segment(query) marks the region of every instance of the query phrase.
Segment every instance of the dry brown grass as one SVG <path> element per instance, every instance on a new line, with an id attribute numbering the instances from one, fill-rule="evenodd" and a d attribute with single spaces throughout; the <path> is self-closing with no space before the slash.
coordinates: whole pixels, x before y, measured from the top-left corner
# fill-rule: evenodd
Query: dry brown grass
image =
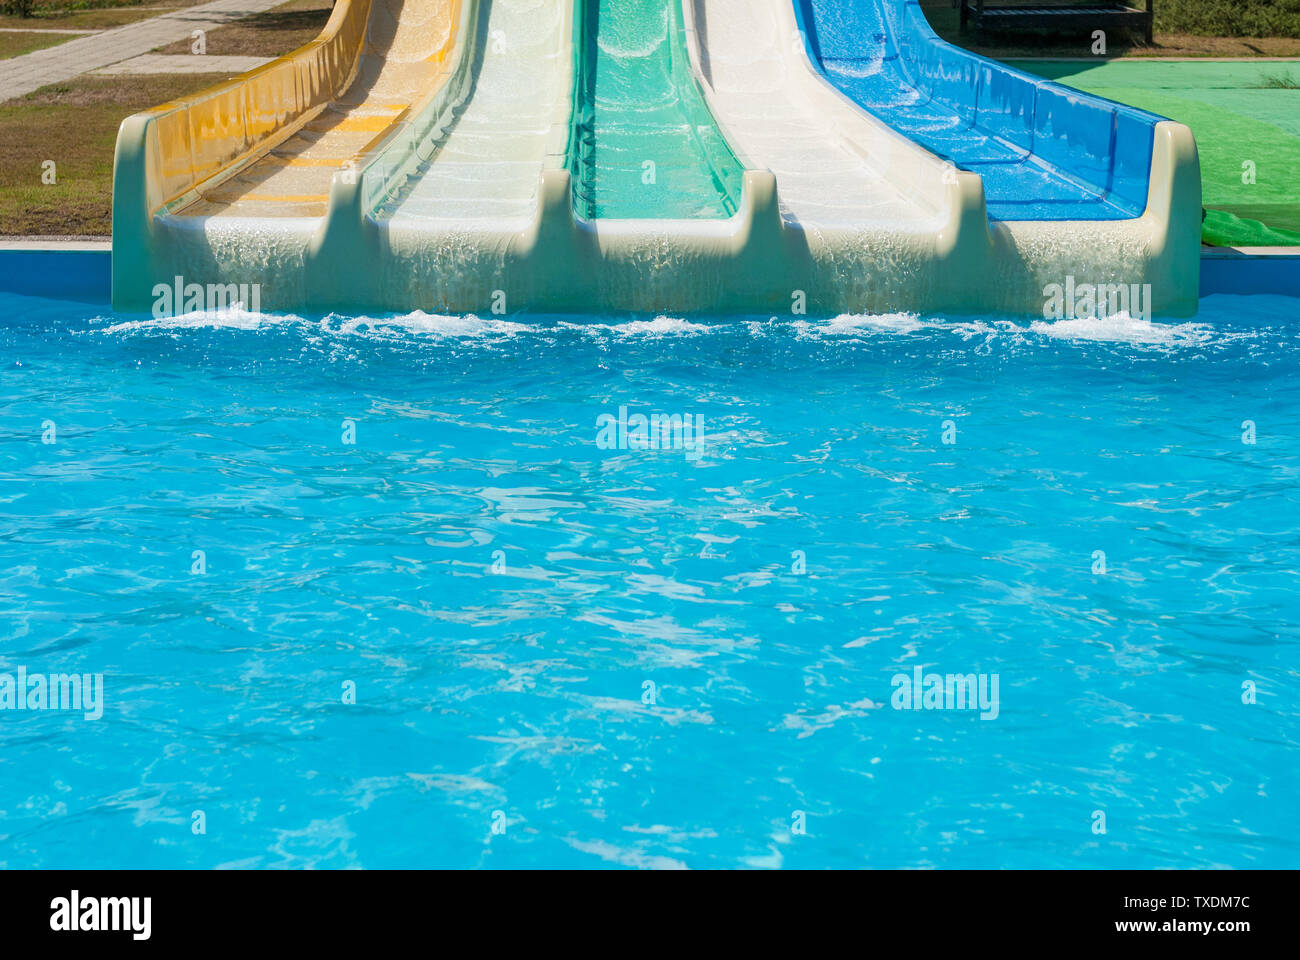
<path id="1" fill-rule="evenodd" d="M 0 104 L 0 235 L 110 235 L 111 229 L 112 163 L 118 125 L 129 114 L 196 92 L 228 78 L 223 74 L 85 77 L 42 88 L 22 98 Z M 294 0 L 240 23 L 213 30 L 207 35 L 207 54 L 279 56 L 314 39 L 329 17 L 332 0 Z M 163 11 L 129 8 L 112 10 L 93 10 L 41 19 L 46 25 L 79 29 L 121 17 L 140 19 Z M 55 185 L 42 184 L 43 161 L 54 160 L 58 179 Z M 190 40 L 164 48 L 163 52 L 190 53 Z M 169 7 L 187 6 L 200 0 L 168 0 Z"/>
<path id="2" fill-rule="evenodd" d="M 194 5 L 208 0 L 158 0 L 158 2 L 118 8 L 79 10 L 40 10 L 36 16 L 29 18 L 0 15 L 0 27 L 28 30 L 59 29 L 80 29 L 93 30 L 106 29 L 161 15 L 171 10 Z"/>
<path id="3" fill-rule="evenodd" d="M 0 33 L 0 60 L 22 55 L 37 50 L 57 45 L 73 38 L 71 35 L 34 31 L 21 33 Z"/>
<path id="4" fill-rule="evenodd" d="M 107 236 L 111 231 L 111 191 L 113 155 L 118 126 L 127 115 L 194 92 L 226 78 L 222 75 L 207 75 L 120 77 L 85 77 L 46 87 L 0 106 L 0 235 L 73 234 Z M 50 186 L 42 183 L 43 162 L 53 159 L 58 182 Z"/>
<path id="5" fill-rule="evenodd" d="M 315 39 L 329 18 L 332 6 L 331 0 L 292 0 L 269 10 L 208 32 L 205 40 L 207 55 L 280 56 Z M 185 39 L 157 49 L 156 53 L 173 54 L 191 54 L 191 40 Z"/>

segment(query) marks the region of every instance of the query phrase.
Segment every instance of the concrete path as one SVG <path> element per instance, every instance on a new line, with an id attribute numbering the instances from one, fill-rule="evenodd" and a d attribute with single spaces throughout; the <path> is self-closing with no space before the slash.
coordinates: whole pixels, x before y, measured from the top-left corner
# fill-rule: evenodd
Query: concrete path
<path id="1" fill-rule="evenodd" d="M 77 35 L 87 35 L 102 32 L 101 30 L 93 29 L 74 29 L 34 27 L 30 28 L 0 28 L 0 33 L 32 33 L 47 34 L 45 33 L 60 35 L 66 34 Z"/>
<path id="2" fill-rule="evenodd" d="M 135 57 L 178 40 L 188 39 L 194 30 L 211 30 L 278 5 L 285 0 L 216 0 L 210 3 L 183 9 L 72 40 L 65 43 L 0 62 L 0 102 L 29 93 L 48 84 L 55 83 Z"/>
<path id="3" fill-rule="evenodd" d="M 15 251 L 97 251 L 106 252 L 111 251 L 111 240 L 83 237 L 68 237 L 38 236 L 21 238 L 0 238 L 0 252 Z"/>
<path id="4" fill-rule="evenodd" d="M 180 74 L 219 73 L 235 75 L 249 71 L 269 62 L 274 58 L 232 55 L 201 55 L 181 54 L 177 55 L 145 54 L 93 71 L 97 75 Z"/>

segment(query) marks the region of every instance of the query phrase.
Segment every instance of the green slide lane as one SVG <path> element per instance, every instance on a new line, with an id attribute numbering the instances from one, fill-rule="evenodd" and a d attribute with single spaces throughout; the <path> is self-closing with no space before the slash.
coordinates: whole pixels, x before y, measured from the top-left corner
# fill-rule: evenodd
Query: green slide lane
<path id="1" fill-rule="evenodd" d="M 1126 60 L 1096 63 L 1057 61 L 1009 61 L 1013 66 L 1088 92 L 1160 114 L 1189 126 L 1196 137 L 1201 166 L 1204 208 L 1203 240 L 1210 244 L 1242 246 L 1277 245 L 1300 246 L 1300 62 L 1219 62 Z"/>
<path id="2" fill-rule="evenodd" d="M 683 41 L 679 0 L 577 0 L 581 38 L 578 47 L 578 115 L 570 157 L 576 213 L 585 218 L 727 218 L 737 210 L 743 169 L 728 147 L 693 80 Z"/>

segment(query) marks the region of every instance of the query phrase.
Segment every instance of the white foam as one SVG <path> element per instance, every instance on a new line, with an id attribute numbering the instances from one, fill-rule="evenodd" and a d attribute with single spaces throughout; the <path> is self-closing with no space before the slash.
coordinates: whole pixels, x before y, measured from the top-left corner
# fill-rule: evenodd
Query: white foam
<path id="1" fill-rule="evenodd" d="M 794 326 L 798 335 L 815 337 L 850 335 L 864 333 L 899 334 L 912 333 L 934 324 L 925 322 L 915 313 L 889 313 L 885 314 L 842 314 L 821 322 L 795 321 Z"/>
<path id="2" fill-rule="evenodd" d="M 331 315 L 322 321 L 322 326 L 330 332 L 345 335 L 366 335 L 372 333 L 389 331 L 441 337 L 474 338 L 515 335 L 533 330 L 529 325 L 496 317 L 482 318 L 474 314 L 457 315 L 429 313 L 418 310 L 410 313 L 385 317 L 351 317 Z"/>
<path id="3" fill-rule="evenodd" d="M 694 336 L 711 332 L 714 328 L 710 325 L 693 323 L 684 319 L 660 315 L 650 320 L 635 320 L 617 324 L 578 323 L 564 322 L 560 326 L 588 331 L 600 331 L 612 333 L 621 337 Z"/>
<path id="4" fill-rule="evenodd" d="M 247 310 L 241 302 L 229 307 L 212 311 L 195 311 L 174 316 L 120 322 L 104 328 L 101 332 L 108 334 L 162 330 L 201 329 L 228 329 L 255 330 L 263 326 L 291 322 L 303 323 L 302 318 L 292 315 L 279 315 Z"/>
<path id="5" fill-rule="evenodd" d="M 1155 323 L 1141 317 L 1132 317 L 1126 311 L 1099 317 L 1062 319 L 1054 322 L 1034 321 L 1029 328 L 1034 332 L 1052 338 L 1060 339 L 1126 343 L 1137 345 L 1170 346 L 1192 346 L 1207 343 L 1213 335 L 1213 329 L 1206 324 L 1192 323 L 1171 324 Z"/>
<path id="6" fill-rule="evenodd" d="M 255 331 L 294 325 L 330 336 L 390 338 L 397 336 L 491 340 L 562 329 L 597 338 L 614 336 L 618 339 L 692 337 L 743 328 L 756 337 L 770 336 L 784 329 L 803 339 L 832 340 L 879 336 L 888 337 L 935 332 L 949 333 L 967 342 L 1008 336 L 1021 344 L 1032 333 L 1053 340 L 1123 344 L 1151 348 L 1195 347 L 1253 336 L 1252 332 L 1224 332 L 1202 322 L 1162 323 L 1120 313 L 1099 317 L 1033 321 L 1023 327 L 1011 320 L 994 318 L 954 321 L 907 312 L 842 314 L 831 318 L 704 323 L 664 315 L 615 323 L 600 323 L 573 318 L 535 324 L 494 316 L 431 313 L 421 310 L 403 314 L 353 317 L 335 313 L 315 321 L 296 315 L 251 311 L 238 303 L 221 310 L 192 312 L 170 317 L 124 320 L 99 328 L 100 333 L 112 335 L 193 330 L 230 330 Z"/>
<path id="7" fill-rule="evenodd" d="M 510 337 L 534 330 L 530 325 L 497 317 L 483 318 L 473 314 L 457 315 L 430 313 L 421 310 L 390 316 L 350 316 L 331 314 L 318 321 L 310 321 L 293 314 L 273 314 L 247 310 L 239 303 L 229 308 L 212 311 L 197 311 L 170 317 L 123 321 L 103 328 L 101 333 L 114 334 L 157 331 L 206 330 L 255 330 L 284 325 L 299 325 L 337 336 L 378 336 L 407 334 L 421 336 L 468 338 Z"/>

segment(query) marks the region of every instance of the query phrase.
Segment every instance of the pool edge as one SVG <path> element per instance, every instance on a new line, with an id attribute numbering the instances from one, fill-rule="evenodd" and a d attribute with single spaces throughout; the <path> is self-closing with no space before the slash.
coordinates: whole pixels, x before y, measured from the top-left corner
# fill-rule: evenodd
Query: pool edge
<path id="1" fill-rule="evenodd" d="M 56 239 L 44 238 L 29 239 L 0 239 L 0 292 L 31 296 L 48 296 L 56 288 L 59 294 L 52 298 L 108 304 L 111 290 L 111 241 L 80 238 Z M 1212 247 L 1202 246 L 1199 297 L 1217 294 L 1300 296 L 1300 247 Z"/>

